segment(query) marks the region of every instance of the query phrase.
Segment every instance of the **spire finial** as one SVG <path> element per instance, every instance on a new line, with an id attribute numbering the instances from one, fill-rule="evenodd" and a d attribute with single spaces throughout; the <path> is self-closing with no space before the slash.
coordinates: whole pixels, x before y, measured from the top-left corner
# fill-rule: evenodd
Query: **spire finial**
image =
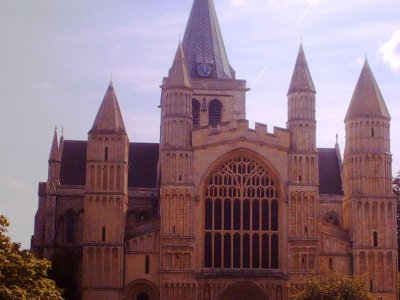
<path id="1" fill-rule="evenodd" d="M 65 136 L 64 135 L 64 129 L 62 125 L 61 132 L 61 137 Z"/>
<path id="2" fill-rule="evenodd" d="M 336 144 L 338 144 L 338 133 L 336 133 Z"/>

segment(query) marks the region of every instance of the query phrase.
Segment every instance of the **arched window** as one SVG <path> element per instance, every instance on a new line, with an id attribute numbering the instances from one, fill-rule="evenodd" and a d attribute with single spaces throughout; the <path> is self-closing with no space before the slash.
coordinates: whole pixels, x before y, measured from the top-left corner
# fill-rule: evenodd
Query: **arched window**
<path id="1" fill-rule="evenodd" d="M 222 107 L 222 105 L 220 101 L 216 99 L 213 99 L 209 104 L 209 125 L 213 126 L 214 127 L 218 125 L 221 121 Z"/>
<path id="2" fill-rule="evenodd" d="M 336 226 L 340 227 L 341 225 L 340 216 L 339 218 L 338 214 L 333 211 L 329 211 L 331 212 L 326 213 L 323 218 L 324 221 L 335 226 Z"/>
<path id="3" fill-rule="evenodd" d="M 193 124 L 193 128 L 200 126 L 200 104 L 198 100 L 194 99 L 192 99 L 192 110 Z"/>
<path id="4" fill-rule="evenodd" d="M 208 180 L 205 193 L 204 208 L 204 264 L 204 268 L 245 269 L 279 269 L 279 202 L 278 193 L 273 178 L 257 161 L 242 156 L 238 156 L 222 165 Z"/>

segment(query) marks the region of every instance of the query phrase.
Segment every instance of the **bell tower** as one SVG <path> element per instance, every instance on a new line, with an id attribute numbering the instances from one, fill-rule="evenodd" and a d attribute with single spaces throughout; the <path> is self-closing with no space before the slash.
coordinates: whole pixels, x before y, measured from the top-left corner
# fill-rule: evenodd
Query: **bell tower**
<path id="1" fill-rule="evenodd" d="M 87 300 L 103 299 L 108 300 L 120 300 L 122 296 L 124 270 L 123 266 L 124 254 L 125 218 L 127 209 L 128 193 L 127 194 L 128 155 L 129 143 L 113 85 L 110 83 L 91 130 L 88 135 L 86 171 L 86 186 L 85 201 L 82 273 L 82 299 Z"/>
<path id="2" fill-rule="evenodd" d="M 316 92 L 314 85 L 308 66 L 302 44 L 300 46 L 288 93 L 288 117 L 287 128 L 291 133 L 290 168 L 290 179 L 288 195 L 289 199 L 289 228 L 288 232 L 290 243 L 290 263 L 292 272 L 307 274 L 311 274 L 317 270 L 318 244 L 317 214 L 318 192 L 318 156 L 316 146 L 316 116 L 315 112 Z"/>
<path id="3" fill-rule="evenodd" d="M 368 289 L 382 299 L 396 299 L 397 255 L 396 224 L 396 201 L 392 191 L 391 181 L 392 177 L 392 156 L 390 152 L 390 116 L 386 105 L 367 60 L 366 59 L 354 92 L 345 118 L 346 140 L 344 159 L 344 188 L 345 192 L 344 207 L 344 225 L 349 231 L 353 246 L 354 273 L 359 276 L 364 276 Z"/>

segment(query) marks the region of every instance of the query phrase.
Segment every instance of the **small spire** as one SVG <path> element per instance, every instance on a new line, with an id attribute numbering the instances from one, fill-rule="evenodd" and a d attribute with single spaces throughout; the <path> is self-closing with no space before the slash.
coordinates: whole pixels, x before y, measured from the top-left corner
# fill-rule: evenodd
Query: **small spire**
<path id="1" fill-rule="evenodd" d="M 296 62 L 291 81 L 289 89 L 288 94 L 298 92 L 309 92 L 315 94 L 316 92 L 314 85 L 308 66 L 304 52 L 303 47 L 301 42 Z"/>
<path id="2" fill-rule="evenodd" d="M 186 87 L 190 88 L 191 86 L 190 78 L 188 72 L 185 61 L 185 58 L 182 46 L 181 42 L 180 44 L 179 42 L 174 61 L 169 71 L 169 75 L 166 81 L 167 86 L 168 85 L 175 86 Z"/>
<path id="3" fill-rule="evenodd" d="M 336 144 L 338 144 L 338 134 L 336 132 Z"/>
<path id="4" fill-rule="evenodd" d="M 55 125 L 55 127 L 52 144 L 50 153 L 49 158 L 49 162 L 58 161 L 59 161 L 59 149 L 57 133 L 57 128 Z"/>
<path id="5" fill-rule="evenodd" d="M 373 74 L 367 59 L 366 58 L 360 75 L 349 106 L 346 116 L 345 120 L 356 117 L 382 117 L 390 120 L 390 115 L 382 95 Z"/>
<path id="6" fill-rule="evenodd" d="M 121 133 L 126 134 L 126 132 L 123 120 L 114 88 L 112 80 L 111 79 L 103 100 L 96 117 L 91 130 L 90 133 L 98 132 L 102 132 Z"/>

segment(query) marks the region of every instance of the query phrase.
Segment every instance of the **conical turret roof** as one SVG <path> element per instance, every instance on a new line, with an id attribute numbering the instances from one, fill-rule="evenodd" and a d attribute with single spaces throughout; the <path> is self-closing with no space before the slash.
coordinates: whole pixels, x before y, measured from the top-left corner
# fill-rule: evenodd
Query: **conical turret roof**
<path id="1" fill-rule="evenodd" d="M 49 157 L 49 162 L 54 161 L 59 161 L 60 157 L 58 141 L 57 132 L 57 128 L 55 128 L 51 149 Z"/>
<path id="2" fill-rule="evenodd" d="M 315 94 L 316 92 L 312 78 L 308 66 L 304 52 L 302 44 L 301 43 L 299 50 L 296 62 L 291 81 L 289 89 L 288 94 L 298 92 L 310 92 Z"/>
<path id="3" fill-rule="evenodd" d="M 183 48 L 189 73 L 192 78 L 201 78 L 234 79 L 236 74 L 229 63 L 219 25 L 214 5 L 212 0 L 194 0 L 194 2 L 187 25 L 183 41 Z"/>
<path id="4" fill-rule="evenodd" d="M 377 83 L 367 60 L 367 58 L 364 64 L 360 75 L 348 109 L 345 120 L 352 118 L 363 116 L 376 117 L 382 117 L 390 120 L 390 115 Z"/>
<path id="5" fill-rule="evenodd" d="M 111 133 L 121 133 L 126 134 L 126 132 L 122 116 L 120 110 L 118 102 L 112 82 L 111 80 L 103 100 L 96 117 L 91 130 L 90 133 L 96 133 L 100 132 Z"/>
<path id="6" fill-rule="evenodd" d="M 182 45 L 183 44 L 179 43 L 174 60 L 173 64 L 169 71 L 169 75 L 165 83 L 171 86 L 186 87 L 190 88 L 191 86 L 190 79 L 186 65 L 185 60 L 184 52 L 183 51 Z"/>

